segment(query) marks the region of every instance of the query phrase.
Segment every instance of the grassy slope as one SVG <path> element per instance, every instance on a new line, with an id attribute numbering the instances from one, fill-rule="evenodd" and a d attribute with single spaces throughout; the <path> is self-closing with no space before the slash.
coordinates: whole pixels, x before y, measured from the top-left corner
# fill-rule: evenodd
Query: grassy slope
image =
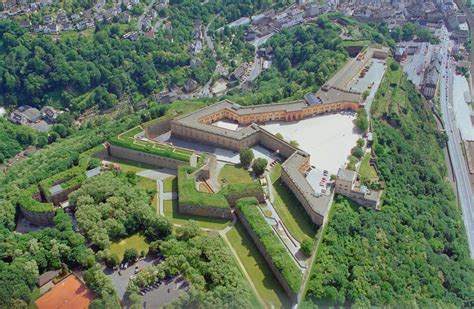
<path id="1" fill-rule="evenodd" d="M 276 308 L 285 307 L 289 307 L 290 303 L 285 293 L 274 276 L 263 257 L 259 252 L 249 235 L 245 230 L 241 223 L 237 223 L 235 227 L 226 235 L 246 269 L 259 294 L 268 305 L 273 304 Z"/>
<path id="2" fill-rule="evenodd" d="M 316 232 L 316 228 L 299 202 L 287 186 L 280 180 L 281 170 L 281 165 L 278 165 L 273 168 L 271 174 L 271 179 L 273 186 L 274 201 L 273 205 L 294 238 L 300 242 L 306 238 L 312 238 Z"/>
<path id="3" fill-rule="evenodd" d="M 219 177 L 219 181 L 221 184 L 240 183 L 253 181 L 249 172 L 241 168 L 239 168 L 233 165 L 228 164 L 224 166 L 220 172 Z"/>

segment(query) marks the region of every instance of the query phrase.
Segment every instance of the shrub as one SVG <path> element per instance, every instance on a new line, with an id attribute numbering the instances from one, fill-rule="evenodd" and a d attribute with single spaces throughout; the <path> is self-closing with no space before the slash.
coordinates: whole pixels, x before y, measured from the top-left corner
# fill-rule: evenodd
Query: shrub
<path id="1" fill-rule="evenodd" d="M 314 247 L 314 242 L 312 239 L 308 238 L 307 238 L 303 240 L 301 244 L 301 250 L 307 257 L 311 256 L 312 251 Z"/>
<path id="2" fill-rule="evenodd" d="M 252 168 L 254 172 L 257 176 L 262 176 L 265 171 L 268 161 L 265 159 L 261 158 L 257 158 L 254 162 L 252 166 Z"/>
<path id="3" fill-rule="evenodd" d="M 130 248 L 125 250 L 122 262 L 127 263 L 125 262 L 129 262 L 134 263 L 138 258 L 138 253 L 136 249 L 134 248 Z"/>
<path id="4" fill-rule="evenodd" d="M 246 167 L 250 166 L 251 163 L 254 158 L 254 155 L 252 150 L 248 148 L 242 148 L 240 151 L 240 161 L 242 165 L 242 166 Z"/>

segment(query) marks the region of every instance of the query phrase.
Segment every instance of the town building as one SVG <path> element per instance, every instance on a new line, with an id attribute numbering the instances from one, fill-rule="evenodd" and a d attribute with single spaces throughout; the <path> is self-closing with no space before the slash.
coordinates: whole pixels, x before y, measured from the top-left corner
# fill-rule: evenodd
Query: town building
<path id="1" fill-rule="evenodd" d="M 336 179 L 335 193 L 340 194 L 347 197 L 362 206 L 378 210 L 380 209 L 381 197 L 383 191 L 379 190 L 371 190 L 366 186 L 360 183 L 357 178 L 357 172 L 345 169 L 339 169 Z"/>

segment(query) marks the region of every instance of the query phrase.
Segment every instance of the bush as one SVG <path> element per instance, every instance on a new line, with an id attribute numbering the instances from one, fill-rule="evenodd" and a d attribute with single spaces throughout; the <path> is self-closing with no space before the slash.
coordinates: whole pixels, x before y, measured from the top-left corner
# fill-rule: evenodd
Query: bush
<path id="1" fill-rule="evenodd" d="M 247 167 L 250 166 L 251 163 L 254 158 L 254 155 L 252 150 L 248 148 L 242 148 L 240 151 L 240 161 L 243 167 Z"/>
<path id="2" fill-rule="evenodd" d="M 307 257 L 311 256 L 311 254 L 313 250 L 314 246 L 314 242 L 312 239 L 308 238 L 307 238 L 303 240 L 301 244 L 301 250 Z"/>
<path id="3" fill-rule="evenodd" d="M 261 158 L 257 158 L 254 162 L 252 166 L 252 168 L 257 177 L 263 175 L 267 166 L 268 162 L 266 159 Z"/>
<path id="4" fill-rule="evenodd" d="M 364 108 L 360 108 L 357 112 L 356 125 L 361 131 L 366 132 L 368 129 L 368 116 L 366 111 Z"/>
<path id="5" fill-rule="evenodd" d="M 361 147 L 357 146 L 351 149 L 351 154 L 355 157 L 359 159 L 361 159 L 363 157 L 364 153 L 363 149 Z"/>
<path id="6" fill-rule="evenodd" d="M 129 262 L 133 263 L 137 261 L 138 257 L 138 253 L 136 249 L 134 248 L 130 248 L 125 250 L 122 262 L 125 263 Z"/>
<path id="7" fill-rule="evenodd" d="M 243 198 L 238 201 L 237 207 L 245 218 L 253 232 L 258 238 L 275 266 L 282 275 L 292 290 L 297 293 L 300 289 L 302 280 L 301 273 L 296 263 L 281 241 L 266 221 L 263 215 L 258 208 L 258 201 L 254 198 Z"/>

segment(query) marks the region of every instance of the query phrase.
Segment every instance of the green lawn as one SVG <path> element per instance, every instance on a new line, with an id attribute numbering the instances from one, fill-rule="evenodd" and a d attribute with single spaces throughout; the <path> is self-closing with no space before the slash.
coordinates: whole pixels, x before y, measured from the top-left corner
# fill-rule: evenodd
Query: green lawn
<path id="1" fill-rule="evenodd" d="M 363 158 L 359 169 L 359 173 L 362 179 L 363 178 L 369 179 L 376 178 L 377 178 L 377 173 L 375 169 L 370 165 L 370 153 L 366 153 Z"/>
<path id="2" fill-rule="evenodd" d="M 237 167 L 233 165 L 228 164 L 224 166 L 220 172 L 219 177 L 219 181 L 221 184 L 240 183 L 248 182 L 252 181 L 252 178 L 250 173 L 246 170 L 242 168 Z"/>
<path id="3" fill-rule="evenodd" d="M 138 176 L 138 178 L 137 187 L 138 187 L 147 191 L 154 191 L 155 193 L 151 202 L 151 205 L 156 211 L 157 207 L 157 202 L 158 196 L 157 183 L 156 181 L 149 178 Z"/>
<path id="4" fill-rule="evenodd" d="M 270 177 L 273 184 L 273 189 L 274 201 L 273 205 L 293 237 L 300 242 L 307 238 L 312 238 L 316 232 L 316 227 L 309 217 L 300 203 L 288 187 L 280 180 L 281 170 L 281 166 L 277 165 L 272 171 Z"/>
<path id="5" fill-rule="evenodd" d="M 271 271 L 263 257 L 258 250 L 250 236 L 245 230 L 239 221 L 234 228 L 229 232 L 227 233 L 227 237 L 238 255 L 257 290 L 260 297 L 264 300 L 266 307 L 271 307 L 272 305 L 276 308 L 282 308 L 280 307 L 290 308 L 290 302 L 284 291 Z"/>
<path id="6" fill-rule="evenodd" d="M 177 224 L 182 225 L 186 223 L 190 220 L 196 221 L 199 227 L 207 229 L 212 229 L 219 230 L 224 228 L 231 222 L 228 220 L 214 218 L 197 216 L 181 214 L 178 213 L 178 200 L 164 200 L 164 215 L 172 220 L 173 224 Z"/>
<path id="7" fill-rule="evenodd" d="M 177 186 L 177 177 L 175 176 L 170 176 L 172 177 L 165 178 L 163 181 L 163 191 L 166 192 L 176 192 L 178 191 Z"/>
<path id="8" fill-rule="evenodd" d="M 134 248 L 138 251 L 139 255 L 141 251 L 145 251 L 145 253 L 147 253 L 149 248 L 149 246 L 145 241 L 145 237 L 141 235 L 137 234 L 128 237 L 124 239 L 112 243 L 110 247 L 110 252 L 115 253 L 119 256 L 120 260 L 122 260 L 125 250 L 130 248 Z"/>

